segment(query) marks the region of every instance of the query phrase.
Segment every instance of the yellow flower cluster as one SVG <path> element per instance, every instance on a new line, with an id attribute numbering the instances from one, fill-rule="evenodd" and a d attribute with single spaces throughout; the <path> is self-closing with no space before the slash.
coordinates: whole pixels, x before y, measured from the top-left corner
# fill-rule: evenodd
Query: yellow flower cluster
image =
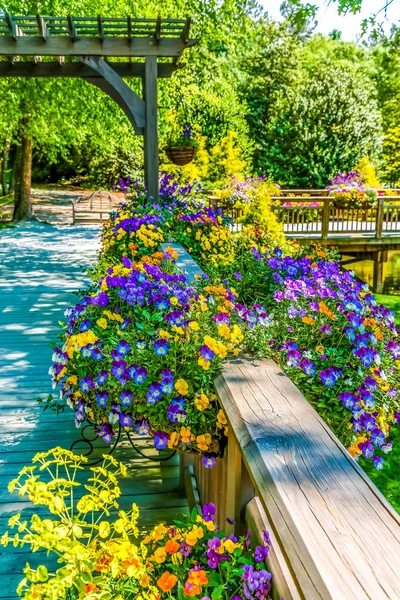
<path id="1" fill-rule="evenodd" d="M 89 329 L 88 331 L 84 332 L 74 335 L 66 335 L 65 351 L 66 351 L 70 360 L 73 356 L 74 352 L 79 353 L 81 349 L 89 344 L 94 344 L 99 338 L 95 335 L 93 331 Z"/>
<path id="2" fill-rule="evenodd" d="M 131 243 L 134 237 L 140 240 L 146 248 L 153 248 L 157 246 L 164 241 L 164 237 L 163 233 L 152 224 L 147 225 L 143 224 L 137 231 L 130 233 Z"/>
<path id="3" fill-rule="evenodd" d="M 16 591 L 27 600 L 54 600 L 67 597 L 69 588 L 76 588 L 78 600 L 95 600 L 100 598 L 112 598 L 122 600 L 122 596 L 112 595 L 114 589 L 112 580 L 127 581 L 137 600 L 157 600 L 160 592 L 150 580 L 146 547 L 132 542 L 140 534 L 137 526 L 139 511 L 135 504 L 130 511 L 120 511 L 114 523 L 102 519 L 112 508 L 117 508 L 120 491 L 117 477 L 127 475 L 126 467 L 110 456 L 106 456 L 100 466 L 90 468 L 91 475 L 85 487 L 88 492 L 74 506 L 74 495 L 81 484 L 76 482 L 76 473 L 82 469 L 87 459 L 60 448 L 35 455 L 32 467 L 24 467 L 17 478 L 8 485 L 11 492 L 16 491 L 21 497 L 26 494 L 34 504 L 46 506 L 53 517 L 43 519 L 36 514 L 31 517 L 29 524 L 17 514 L 9 520 L 9 527 L 19 529 L 14 535 L 4 534 L 0 541 L 4 547 L 11 542 L 16 546 L 29 544 L 33 551 L 44 550 L 58 554 L 63 567 L 51 574 L 43 564 L 33 569 L 28 563 L 24 570 L 24 576 Z M 43 482 L 38 475 L 42 470 L 51 473 L 51 481 Z M 159 534 L 165 535 L 165 527 Z"/>
<path id="4" fill-rule="evenodd" d="M 201 258 L 211 263 L 212 266 L 232 263 L 234 260 L 234 255 L 232 245 L 232 233 L 227 227 L 212 225 L 210 232 L 197 231 L 196 238 L 200 243 L 201 249 Z"/>

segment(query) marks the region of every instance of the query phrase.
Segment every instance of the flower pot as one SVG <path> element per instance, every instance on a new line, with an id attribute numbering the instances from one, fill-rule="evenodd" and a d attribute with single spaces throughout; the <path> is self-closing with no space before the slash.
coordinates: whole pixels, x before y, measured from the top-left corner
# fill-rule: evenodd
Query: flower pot
<path id="1" fill-rule="evenodd" d="M 194 158 L 197 152 L 197 148 L 194 146 L 168 146 L 164 148 L 169 160 L 173 163 L 179 166 L 183 166 L 190 163 Z"/>

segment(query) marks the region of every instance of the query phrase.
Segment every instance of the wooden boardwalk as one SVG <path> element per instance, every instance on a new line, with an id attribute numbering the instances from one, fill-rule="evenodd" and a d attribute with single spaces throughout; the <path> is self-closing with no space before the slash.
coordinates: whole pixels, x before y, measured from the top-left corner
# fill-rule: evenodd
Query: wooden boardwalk
<path id="1" fill-rule="evenodd" d="M 34 453 L 59 445 L 69 448 L 72 442 L 80 437 L 74 425 L 72 410 L 58 416 L 53 413 L 44 412 L 34 399 L 39 395 L 45 397 L 51 392 L 50 378 L 47 373 L 51 360 L 51 346 L 60 330 L 58 321 L 63 319 L 63 309 L 76 301 L 72 293 L 84 287 L 85 279 L 80 268 L 87 265 L 94 259 L 97 248 L 99 232 L 97 228 L 83 227 L 58 228 L 31 222 L 15 228 L 0 229 L 0 536 L 6 528 L 8 518 L 15 512 L 22 512 L 25 517 L 33 513 L 33 508 L 29 502 L 7 492 L 7 484 L 25 464 L 29 464 Z M 123 497 L 120 505 L 125 508 L 135 501 L 141 509 L 141 523 L 146 527 L 166 519 L 170 521 L 187 511 L 187 502 L 179 488 L 179 456 L 165 462 L 153 462 L 138 455 L 125 441 L 116 449 L 115 456 L 123 459 L 129 468 L 129 477 L 122 482 Z M 17 599 L 15 589 L 27 559 L 34 565 L 47 560 L 38 554 L 28 557 L 28 549 L 16 549 L 12 547 L 1 549 L 0 572 L 0 599 Z M 144 453 L 157 459 L 157 452 L 144 441 Z M 95 451 L 98 457 L 102 451 L 103 446 Z M 44 514 L 39 506 L 37 513 Z"/>

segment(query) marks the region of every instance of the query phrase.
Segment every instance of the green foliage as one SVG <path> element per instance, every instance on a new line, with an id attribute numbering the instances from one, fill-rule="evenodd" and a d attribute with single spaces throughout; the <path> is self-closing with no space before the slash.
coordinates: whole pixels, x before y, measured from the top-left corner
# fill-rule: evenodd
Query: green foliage
<path id="1" fill-rule="evenodd" d="M 400 125 L 387 130 L 384 140 L 383 147 L 383 158 L 385 166 L 385 171 L 386 177 L 390 184 L 395 186 L 400 179 Z"/>
<path id="2" fill-rule="evenodd" d="M 255 167 L 258 173 L 265 173 L 281 184 L 288 186 L 311 187 L 324 187 L 335 172 L 350 170 L 358 160 L 366 155 L 376 156 L 380 146 L 380 116 L 373 86 L 366 76 L 347 64 L 319 66 L 296 80 L 289 73 L 286 53 L 282 60 L 280 77 L 282 83 L 277 94 L 272 85 L 269 62 L 277 52 L 273 46 L 268 58 L 259 65 L 256 52 L 250 59 L 245 92 L 248 97 L 250 110 L 249 121 L 256 145 L 255 156 Z M 293 59 L 299 59 L 299 50 L 292 46 Z M 254 70 L 258 70 L 259 75 L 255 83 L 253 77 Z M 271 93 L 276 102 L 266 101 Z M 275 60 L 275 69 L 280 67 Z"/>

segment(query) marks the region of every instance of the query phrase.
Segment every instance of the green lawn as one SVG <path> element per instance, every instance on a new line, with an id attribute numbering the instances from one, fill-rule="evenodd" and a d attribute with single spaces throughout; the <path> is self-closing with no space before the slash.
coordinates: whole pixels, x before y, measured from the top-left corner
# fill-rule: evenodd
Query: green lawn
<path id="1" fill-rule="evenodd" d="M 383 295 L 375 294 L 378 303 L 383 305 L 395 312 L 396 318 L 396 324 L 400 326 L 400 296 L 387 295 Z"/>
<path id="2" fill-rule="evenodd" d="M 363 458 L 360 458 L 360 464 L 375 484 L 398 512 L 400 513 L 400 487 L 399 483 L 400 471 L 400 428 L 396 426 L 392 428 L 389 436 L 393 443 L 393 450 L 385 458 L 385 464 L 382 471 L 377 471 L 371 462 Z M 396 318 L 396 324 L 400 327 L 400 296 L 380 295 L 376 295 L 377 302 L 384 305 L 394 311 Z"/>

